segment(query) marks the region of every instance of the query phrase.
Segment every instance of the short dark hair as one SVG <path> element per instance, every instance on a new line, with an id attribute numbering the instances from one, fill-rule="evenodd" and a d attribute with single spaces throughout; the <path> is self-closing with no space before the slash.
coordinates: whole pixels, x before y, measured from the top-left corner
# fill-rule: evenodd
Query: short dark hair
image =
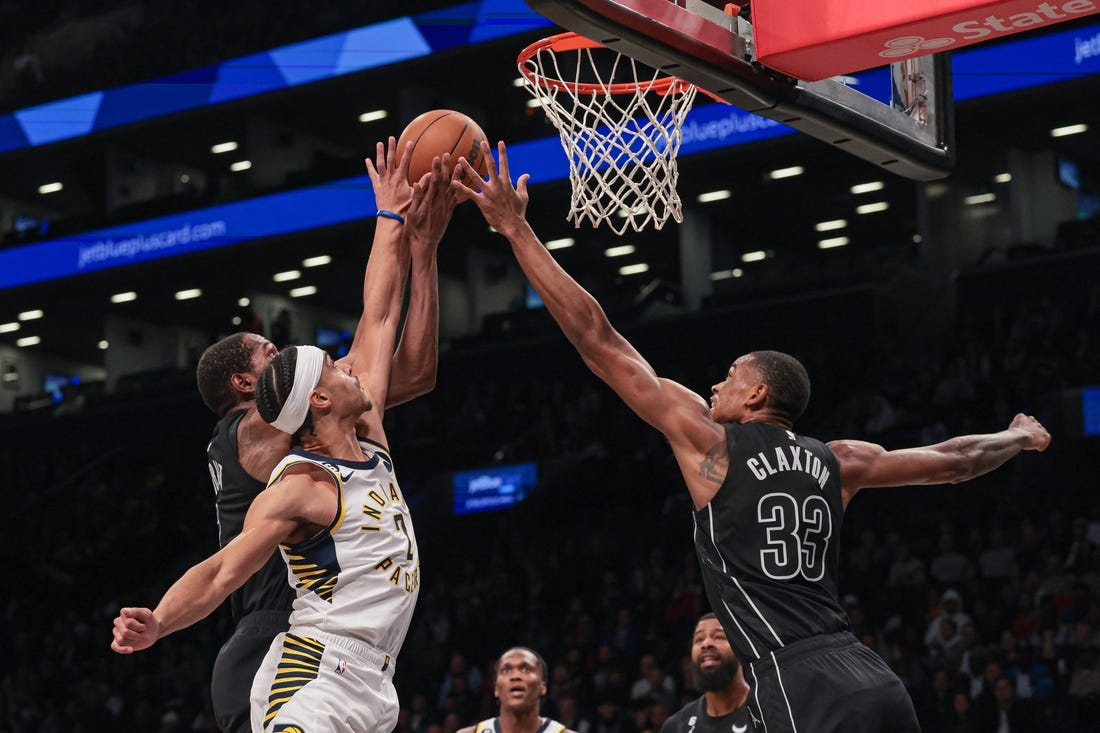
<path id="1" fill-rule="evenodd" d="M 544 658 L 536 650 L 523 646 L 515 646 L 507 649 L 498 657 L 494 666 L 494 674 L 499 674 L 500 665 L 504 657 L 509 654 L 518 651 L 527 652 L 531 654 L 536 658 L 542 677 L 543 682 L 548 682 L 548 666 Z"/>
<path id="2" fill-rule="evenodd" d="M 802 415 L 808 403 L 810 395 L 810 380 L 806 369 L 796 358 L 781 352 L 764 350 L 751 352 L 752 364 L 769 390 L 768 408 L 777 415 L 793 423 Z"/>
<path id="3" fill-rule="evenodd" d="M 251 372 L 256 348 L 247 341 L 248 332 L 239 332 L 226 337 L 207 348 L 201 356 L 196 369 L 196 377 L 199 393 L 205 405 L 220 417 L 226 414 L 238 401 L 230 381 L 233 374 Z"/>

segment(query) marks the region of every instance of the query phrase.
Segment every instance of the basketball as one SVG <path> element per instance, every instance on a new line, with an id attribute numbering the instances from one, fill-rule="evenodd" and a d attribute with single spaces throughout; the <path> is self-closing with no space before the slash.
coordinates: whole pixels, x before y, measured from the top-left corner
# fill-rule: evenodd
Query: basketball
<path id="1" fill-rule="evenodd" d="M 409 140 L 413 143 L 408 174 L 410 186 L 431 170 L 433 158 L 450 153 L 456 164 L 458 157 L 465 157 L 473 168 L 483 177 L 487 174 L 486 162 L 482 156 L 480 145 L 486 138 L 480 126 L 465 114 L 452 110 L 439 109 L 423 113 L 412 120 L 402 133 L 398 142 L 398 152 L 402 151 Z"/>

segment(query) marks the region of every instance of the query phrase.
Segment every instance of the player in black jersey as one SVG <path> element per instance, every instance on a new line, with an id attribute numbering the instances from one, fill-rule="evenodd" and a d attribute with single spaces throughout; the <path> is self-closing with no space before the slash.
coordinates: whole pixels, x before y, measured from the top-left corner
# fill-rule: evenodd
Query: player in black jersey
<path id="1" fill-rule="evenodd" d="M 786 354 L 758 350 L 733 362 L 724 381 L 714 386 L 710 403 L 681 385 L 659 377 L 637 350 L 613 329 L 600 305 L 556 263 L 526 222 L 527 174 L 512 186 L 504 143 L 499 144 L 500 174 L 484 147 L 490 176 L 478 192 L 458 180 L 452 184 L 463 197 L 474 200 L 490 225 L 507 238 L 519 263 L 549 311 L 590 368 L 641 417 L 667 437 L 695 506 L 696 546 L 711 607 L 717 614 L 754 690 L 748 705 L 767 733 L 850 731 L 918 731 L 912 704 L 900 680 L 848 631 L 849 622 L 837 599 L 837 545 L 844 509 L 861 488 L 961 482 L 991 471 L 1023 450 L 1045 450 L 1051 437 L 1034 418 L 1020 414 L 1000 433 L 959 437 L 928 447 L 891 451 L 867 442 L 844 440 L 825 444 L 793 430 L 809 398 L 809 379 L 801 363 Z M 461 160 L 458 167 L 471 175 L 469 164 Z"/>
<path id="2" fill-rule="evenodd" d="M 658 733 L 746 733 L 753 725 L 746 703 L 750 691 L 739 663 L 727 639 L 725 631 L 714 613 L 702 615 L 696 625 L 692 640 L 691 657 L 696 689 L 702 691 L 703 695 L 666 719 Z"/>
<path id="3" fill-rule="evenodd" d="M 197 383 L 205 404 L 220 417 L 208 446 L 208 464 L 215 491 L 220 546 L 224 546 L 240 533 L 248 507 L 266 484 L 272 470 L 290 450 L 290 435 L 266 423 L 255 410 L 255 390 L 261 374 L 277 353 L 276 346 L 259 334 L 235 333 L 205 350 L 197 369 Z M 375 187 L 377 209 L 404 216 L 405 222 L 386 216 L 378 217 L 372 253 L 405 236 L 412 260 L 409 306 L 405 329 L 394 357 L 387 406 L 400 404 L 430 391 L 435 385 L 438 335 L 438 291 L 436 251 L 453 211 L 455 196 L 449 187 L 450 157 L 439 161 L 427 186 L 416 195 L 397 173 L 390 157 L 391 177 L 380 163 L 378 169 L 384 176 Z M 253 678 L 275 635 L 286 630 L 294 592 L 287 582 L 287 570 L 277 553 L 229 599 L 236 630 L 219 651 L 213 668 L 211 694 L 215 717 L 222 731 L 236 733 L 249 732 L 249 696 Z M 346 360 L 355 360 L 363 349 L 365 324 L 361 320 Z"/>

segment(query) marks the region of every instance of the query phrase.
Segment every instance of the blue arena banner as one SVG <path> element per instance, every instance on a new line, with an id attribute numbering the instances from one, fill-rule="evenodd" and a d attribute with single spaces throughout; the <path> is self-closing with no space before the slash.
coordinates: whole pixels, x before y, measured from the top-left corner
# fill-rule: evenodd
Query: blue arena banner
<path id="1" fill-rule="evenodd" d="M 55 101 L 0 116 L 0 153 L 52 143 L 128 124 L 406 61 L 458 46 L 477 44 L 549 26 L 550 22 L 527 7 L 523 0 L 481 0 L 435 11 L 395 19 L 230 60 L 219 64 L 145 82 Z"/>
<path id="2" fill-rule="evenodd" d="M 504 466 L 498 466 L 471 471 L 455 473 L 453 479 L 453 511 L 455 515 L 497 510 L 510 508 L 524 500 L 530 491 L 537 487 L 537 466 L 534 462 Z"/>
<path id="3" fill-rule="evenodd" d="M 34 283 L 268 237 L 358 220 L 375 214 L 369 178 L 363 175 L 309 188 L 290 191 L 41 242 L 0 251 L 0 289 Z M 954 55 L 955 93 L 959 101 L 1100 73 L 1100 24 L 1048 35 L 1023 38 L 988 47 L 972 48 Z M 681 156 L 763 140 L 795 132 L 786 126 L 723 104 L 702 104 L 691 111 L 685 123 Z M 532 185 L 566 179 L 570 170 L 559 139 L 555 136 L 509 146 L 512 171 L 532 173 Z M 440 29 L 453 28 L 475 8 L 494 20 L 490 27 L 501 33 L 529 22 L 521 12 L 506 18 L 512 0 L 487 0 L 430 14 Z M 98 93 L 80 97 L 80 103 L 64 113 L 58 110 L 56 126 L 69 131 L 85 129 L 93 117 L 99 122 L 111 105 L 111 96 Z M 345 46 L 339 48 L 308 41 L 301 50 L 335 69 L 354 64 Z M 858 75 L 855 87 L 879 99 L 888 87 L 883 69 Z M 0 139 L 11 129 L 11 121 L 0 117 Z M 222 83 L 220 94 L 230 94 L 233 86 Z M 476 24 L 463 26 L 465 40 Z M 447 43 L 465 43 L 451 36 Z M 426 16 L 416 16 L 428 28 Z"/>
<path id="4" fill-rule="evenodd" d="M 1082 421 L 1082 431 L 1084 436 L 1100 436 L 1100 387 L 1090 387 L 1082 390 L 1081 395 Z"/>
<path id="5" fill-rule="evenodd" d="M 80 234 L 0 251 L 0 289 L 65 277 L 213 248 L 229 246 L 251 240 L 364 219 L 377 213 L 369 177 L 365 175 L 315 187 L 280 193 Z"/>

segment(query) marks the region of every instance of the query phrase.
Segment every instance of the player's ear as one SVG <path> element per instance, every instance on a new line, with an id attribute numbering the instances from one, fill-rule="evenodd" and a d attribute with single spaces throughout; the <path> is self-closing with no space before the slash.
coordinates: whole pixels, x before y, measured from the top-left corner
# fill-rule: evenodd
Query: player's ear
<path id="1" fill-rule="evenodd" d="M 758 409 L 763 407 L 766 403 L 769 391 L 768 385 L 764 383 L 757 383 L 749 395 L 746 400 L 746 405 L 750 407 Z"/>
<path id="2" fill-rule="evenodd" d="M 544 697 L 547 695 L 548 689 L 547 685 L 544 681 L 540 683 L 540 697 Z"/>
<path id="3" fill-rule="evenodd" d="M 255 393 L 256 385 L 257 381 L 254 375 L 246 372 L 239 372 L 231 375 L 230 380 L 231 387 L 238 392 L 251 395 Z"/>
<path id="4" fill-rule="evenodd" d="M 313 407 L 323 409 L 328 409 L 331 405 L 331 399 L 326 390 L 320 387 L 318 387 L 310 392 L 309 398 L 310 406 Z"/>

